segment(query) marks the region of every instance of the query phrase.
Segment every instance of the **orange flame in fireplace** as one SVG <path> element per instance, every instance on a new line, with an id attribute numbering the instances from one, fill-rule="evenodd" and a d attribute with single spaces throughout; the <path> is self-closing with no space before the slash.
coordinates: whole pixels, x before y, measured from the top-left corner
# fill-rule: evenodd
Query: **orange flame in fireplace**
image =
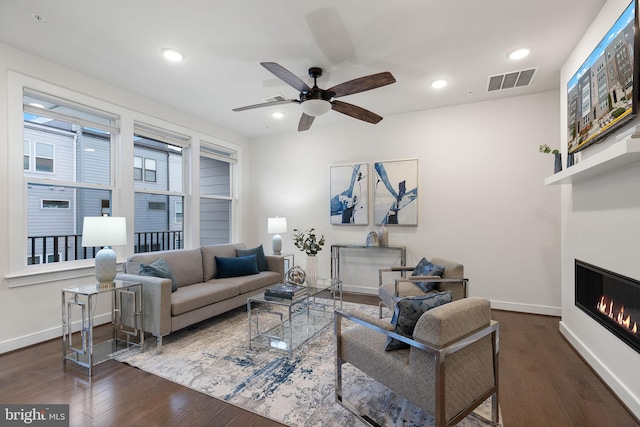
<path id="1" fill-rule="evenodd" d="M 636 321 L 633 321 L 633 327 L 631 326 L 632 322 L 630 314 L 625 319 L 624 314 L 624 306 L 621 306 L 621 309 L 616 314 L 614 309 L 615 307 L 613 299 L 607 304 L 604 296 L 602 296 L 596 307 L 600 312 L 613 320 L 623 327 L 635 334 L 638 330 Z"/>

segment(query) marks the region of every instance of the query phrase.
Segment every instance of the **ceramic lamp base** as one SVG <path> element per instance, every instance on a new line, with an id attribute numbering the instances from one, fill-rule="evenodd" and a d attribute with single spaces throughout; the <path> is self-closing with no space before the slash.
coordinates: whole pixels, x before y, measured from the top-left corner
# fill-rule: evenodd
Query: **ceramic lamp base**
<path id="1" fill-rule="evenodd" d="M 99 283 L 112 283 L 116 276 L 117 257 L 114 251 L 110 247 L 105 247 L 95 255 L 95 277 Z"/>
<path id="2" fill-rule="evenodd" d="M 280 235 L 279 234 L 275 234 L 273 238 L 273 251 L 274 255 L 281 255 L 282 245 L 282 239 Z"/>

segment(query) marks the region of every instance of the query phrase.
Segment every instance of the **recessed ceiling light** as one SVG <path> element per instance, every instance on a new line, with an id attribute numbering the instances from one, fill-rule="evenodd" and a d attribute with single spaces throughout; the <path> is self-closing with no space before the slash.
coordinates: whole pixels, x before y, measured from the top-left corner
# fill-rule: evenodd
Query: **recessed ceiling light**
<path id="1" fill-rule="evenodd" d="M 436 79 L 430 83 L 431 87 L 437 89 L 443 88 L 448 85 L 448 80 L 444 79 Z"/>
<path id="2" fill-rule="evenodd" d="M 183 60 L 185 56 L 184 55 L 184 54 L 174 49 L 169 48 L 165 48 L 161 50 L 162 55 L 168 60 L 174 62 L 179 62 Z"/>
<path id="3" fill-rule="evenodd" d="M 271 116 L 276 119 L 280 119 L 284 118 L 285 114 L 283 112 L 277 111 L 275 111 L 271 113 Z"/>
<path id="4" fill-rule="evenodd" d="M 513 51 L 508 54 L 508 58 L 512 60 L 519 60 L 524 58 L 530 54 L 531 52 L 531 48 L 525 47 L 523 48 L 519 48 Z"/>

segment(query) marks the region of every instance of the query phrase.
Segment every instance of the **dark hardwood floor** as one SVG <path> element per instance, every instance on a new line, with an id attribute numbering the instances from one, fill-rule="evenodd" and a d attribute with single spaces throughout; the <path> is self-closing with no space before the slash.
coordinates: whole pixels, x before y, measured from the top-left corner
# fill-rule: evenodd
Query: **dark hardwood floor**
<path id="1" fill-rule="evenodd" d="M 121 363 L 109 361 L 97 366 L 90 381 L 85 369 L 70 363 L 64 369 L 61 359 L 61 340 L 53 340 L 0 356 L 0 403 L 39 404 L 69 403 L 71 426 L 208 426 L 259 427 L 282 426 L 277 423 L 205 395 Z M 629 427 L 640 425 L 569 345 L 558 331 L 559 318 L 501 311 L 494 311 L 493 316 L 500 324 L 500 399 L 504 425 L 508 427 L 547 426 L 593 426 Z M 377 296 L 345 295 L 344 300 L 377 304 Z M 96 333 L 108 334 L 110 329 L 102 326 Z"/>

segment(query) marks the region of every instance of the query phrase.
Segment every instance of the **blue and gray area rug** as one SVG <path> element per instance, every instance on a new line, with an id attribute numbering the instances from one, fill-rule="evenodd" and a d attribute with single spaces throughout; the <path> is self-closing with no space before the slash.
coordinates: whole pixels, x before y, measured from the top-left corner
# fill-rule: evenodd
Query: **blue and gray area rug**
<path id="1" fill-rule="evenodd" d="M 155 340 L 149 340 L 145 352 L 134 351 L 120 355 L 115 359 L 145 371 L 291 426 L 314 426 L 330 427 L 360 426 L 360 422 L 335 401 L 334 391 L 335 377 L 335 350 L 332 325 L 328 327 L 316 337 L 296 350 L 290 359 L 286 353 L 264 348 L 248 350 L 248 322 L 246 310 L 238 309 L 172 334 L 163 340 L 163 353 L 155 353 Z M 417 407 L 396 396 L 383 386 L 347 364 L 343 370 L 345 399 L 360 406 L 360 410 L 381 425 L 394 426 L 433 426 L 433 419 Z M 490 425 L 470 415 L 458 425 L 466 427 Z M 378 307 L 344 303 L 344 309 L 357 308 L 375 315 Z M 476 410 L 481 415 L 489 419 L 490 408 L 488 401 Z"/>

